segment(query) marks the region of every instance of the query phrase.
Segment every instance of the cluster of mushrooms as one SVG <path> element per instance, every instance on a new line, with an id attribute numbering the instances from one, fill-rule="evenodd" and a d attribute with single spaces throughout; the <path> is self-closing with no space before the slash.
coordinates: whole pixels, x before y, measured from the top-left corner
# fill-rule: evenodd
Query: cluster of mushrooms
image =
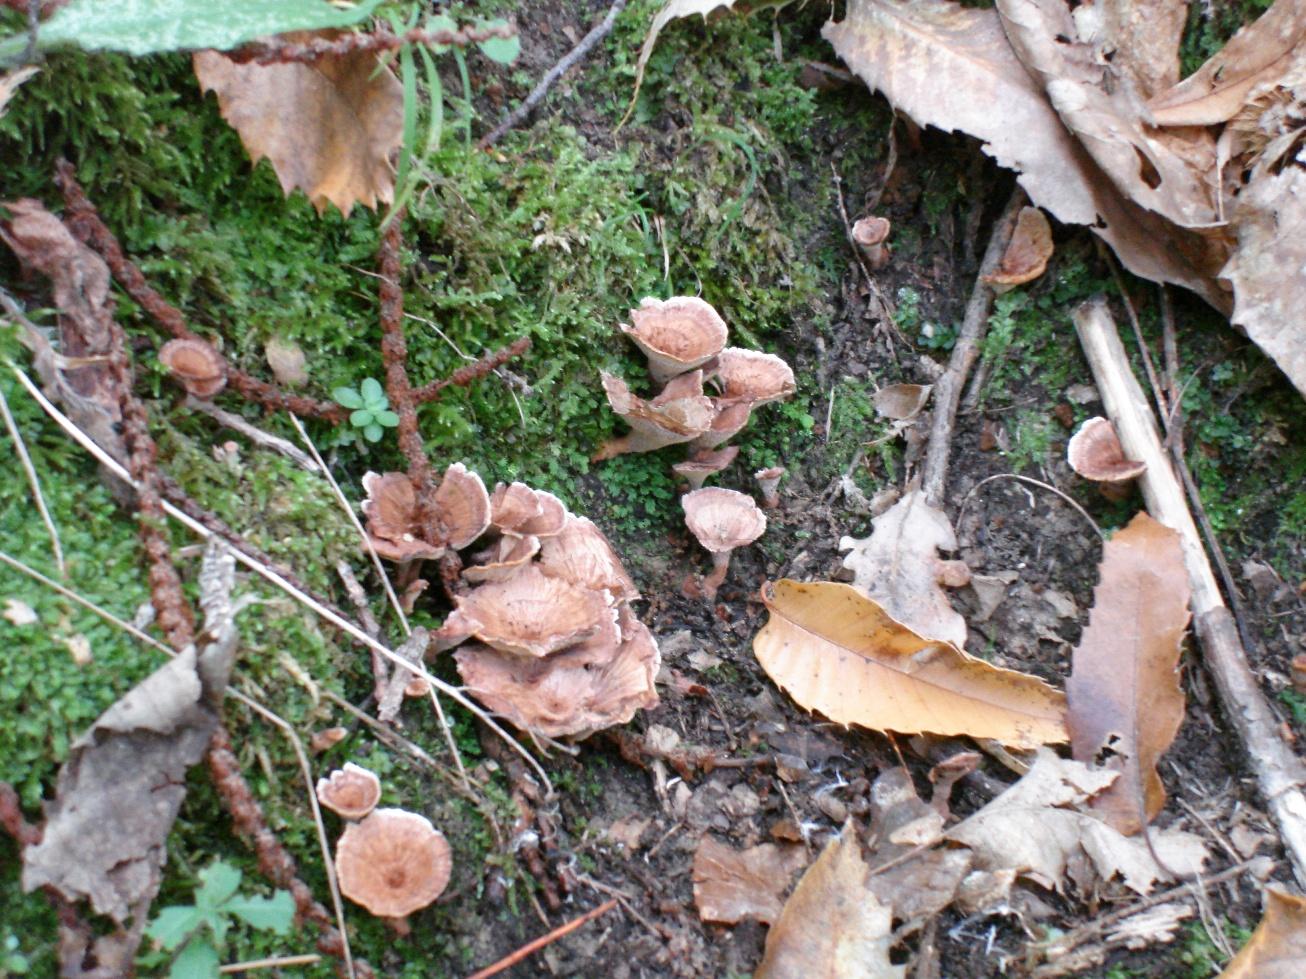
<path id="1" fill-rule="evenodd" d="M 380 780 L 372 771 L 352 763 L 348 763 L 317 782 L 316 795 L 321 804 L 346 820 L 347 826 L 337 843 L 335 863 L 340 892 L 376 916 L 388 919 L 401 932 L 407 932 L 406 917 L 432 903 L 446 888 L 452 872 L 452 852 L 448 841 L 423 815 L 396 808 L 375 809 L 381 794 Z"/>
<path id="2" fill-rule="evenodd" d="M 555 495 L 519 483 L 498 484 L 491 495 L 477 474 L 456 462 L 446 472 L 424 507 L 410 478 L 402 473 L 368 474 L 363 482 L 368 494 L 363 506 L 370 542 L 381 557 L 404 564 L 424 559 L 445 558 L 482 540 L 485 546 L 474 553 L 453 596 L 456 607 L 430 643 L 436 652 L 454 648 L 458 671 L 468 691 L 487 707 L 524 731 L 552 738 L 582 738 L 603 728 L 628 722 L 638 709 L 657 706 L 654 682 L 661 658 L 655 640 L 630 607 L 640 595 L 605 536 L 590 520 L 571 513 Z"/>
<path id="3" fill-rule="evenodd" d="M 766 529 L 766 518 L 751 497 L 733 490 L 703 487 L 705 480 L 733 463 L 739 448 L 723 444 L 745 427 L 756 407 L 793 396 L 796 387 L 792 368 L 776 355 L 727 346 L 727 324 L 710 304 L 696 297 L 679 296 L 664 300 L 646 298 L 630 312 L 631 324 L 621 324 L 621 330 L 645 353 L 653 382 L 663 385 L 660 393 L 648 400 L 637 397 L 623 379 L 601 371 L 601 379 L 610 407 L 632 427 L 630 433 L 604 444 L 593 457 L 595 462 L 626 453 L 650 452 L 674 444 L 687 445 L 688 457 L 671 469 L 692 488 L 682 499 L 688 528 L 713 557 L 714 571 L 702 580 L 701 593 L 711 601 L 725 578 L 733 549 L 756 541 Z M 755 473 L 766 507 L 778 506 L 778 485 L 785 469 L 777 467 Z"/>

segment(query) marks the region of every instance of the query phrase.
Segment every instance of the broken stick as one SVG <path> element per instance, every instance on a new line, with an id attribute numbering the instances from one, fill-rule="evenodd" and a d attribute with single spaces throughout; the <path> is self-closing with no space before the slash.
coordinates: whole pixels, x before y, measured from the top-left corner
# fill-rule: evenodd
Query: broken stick
<path id="1" fill-rule="evenodd" d="M 1279 735 L 1280 723 L 1263 694 L 1249 666 L 1235 623 L 1218 587 L 1181 486 L 1162 443 L 1155 417 L 1130 365 L 1106 301 L 1100 296 L 1078 306 L 1072 318 L 1108 415 L 1115 426 L 1126 456 L 1146 463 L 1147 469 L 1139 481 L 1150 515 L 1179 533 L 1191 585 L 1194 624 L 1207 670 L 1214 679 L 1224 710 L 1241 742 L 1261 792 L 1276 823 L 1299 884 L 1306 887 L 1306 799 L 1302 787 L 1306 782 L 1306 768 Z"/>

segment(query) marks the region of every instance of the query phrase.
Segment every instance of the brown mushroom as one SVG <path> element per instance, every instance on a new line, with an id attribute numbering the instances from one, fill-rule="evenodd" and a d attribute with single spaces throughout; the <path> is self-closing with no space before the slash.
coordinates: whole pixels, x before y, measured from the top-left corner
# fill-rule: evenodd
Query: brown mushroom
<path id="1" fill-rule="evenodd" d="M 545 491 L 535 490 L 520 481 L 509 484 L 498 483 L 491 497 L 491 524 L 501 532 L 520 536 L 529 535 L 544 537 L 552 536 L 561 531 L 567 516 L 566 506 L 554 495 Z"/>
<path id="2" fill-rule="evenodd" d="M 638 709 L 650 709 L 658 703 L 654 682 L 661 661 L 657 645 L 648 629 L 623 604 L 620 625 L 590 641 L 541 660 L 527 660 L 478 645 L 464 645 L 455 654 L 459 672 L 468 690 L 483 704 L 522 729 L 549 737 L 584 737 L 596 731 L 630 721 Z"/>
<path id="3" fill-rule="evenodd" d="M 863 253 L 871 269 L 876 270 L 882 269 L 889 262 L 889 247 L 887 242 L 891 229 L 891 225 L 888 219 L 877 216 L 868 216 L 860 219 L 852 226 L 852 236 L 858 247 Z"/>
<path id="4" fill-rule="evenodd" d="M 752 403 L 747 401 L 727 402 L 717 399 L 716 412 L 708 431 L 691 441 L 690 446 L 697 454 L 710 450 L 727 441 L 746 426 L 751 416 Z"/>
<path id="5" fill-rule="evenodd" d="M 763 507 L 773 509 L 779 506 L 778 486 L 786 471 L 784 467 L 777 466 L 756 471 L 754 477 L 758 483 L 763 497 Z"/>
<path id="6" fill-rule="evenodd" d="M 664 301 L 653 298 L 643 299 L 639 308 L 629 311 L 633 326 L 622 324 L 620 329 L 647 355 L 651 377 L 660 383 L 704 365 L 721 351 L 727 339 L 727 326 L 711 305 L 699 298 L 677 296 Z"/>
<path id="7" fill-rule="evenodd" d="M 932 385 L 902 383 L 885 386 L 876 391 L 872 399 L 876 412 L 882 417 L 897 421 L 907 421 L 916 417 L 922 410 L 927 402 L 932 391 Z"/>
<path id="8" fill-rule="evenodd" d="M 499 650 L 524 656 L 542 657 L 574 644 L 599 630 L 605 622 L 616 618 L 606 592 L 586 589 L 560 578 L 547 576 L 539 567 L 528 565 L 506 580 L 484 583 L 466 595 L 455 596 L 456 609 L 447 619 L 440 632 L 455 635 L 468 633 Z"/>
<path id="9" fill-rule="evenodd" d="M 188 394 L 203 400 L 211 399 L 225 387 L 227 378 L 227 366 L 221 354 L 208 342 L 195 338 L 169 340 L 159 351 L 159 359 L 184 387 Z"/>
<path id="10" fill-rule="evenodd" d="M 1053 252 L 1051 229 L 1047 218 L 1039 208 L 1026 206 L 1020 212 L 1012 236 L 995 271 L 983 277 L 983 281 L 991 286 L 995 294 L 999 295 L 1041 276 Z"/>
<path id="11" fill-rule="evenodd" d="M 694 491 L 681 498 L 685 516 L 685 522 L 700 544 L 712 554 L 715 571 L 703 580 L 703 593 L 709 600 L 713 600 L 728 571 L 731 553 L 736 548 L 751 543 L 759 538 L 766 529 L 767 520 L 752 498 L 742 493 L 726 489 L 712 487 Z"/>
<path id="12" fill-rule="evenodd" d="M 1146 469 L 1146 463 L 1127 459 L 1113 425 L 1107 418 L 1096 417 L 1087 419 L 1067 444 L 1067 460 L 1072 469 L 1082 477 L 1106 485 L 1116 484 L 1118 488 L 1141 475 Z"/>
<path id="13" fill-rule="evenodd" d="M 606 591 L 615 601 L 629 601 L 638 599 L 640 594 L 622 565 L 620 559 L 602 531 L 588 518 L 568 514 L 564 528 L 558 535 L 542 540 L 539 567 L 545 576 L 561 578 L 580 588 L 592 591 Z"/>
<path id="14" fill-rule="evenodd" d="M 316 795 L 320 803 L 346 820 L 358 821 L 368 815 L 380 800 L 381 786 L 378 776 L 369 770 L 348 761 L 342 768 L 332 772 L 329 777 L 320 779 L 316 786 Z"/>
<path id="15" fill-rule="evenodd" d="M 448 467 L 433 496 L 435 507 L 435 517 L 439 525 L 439 539 L 455 550 L 467 547 L 489 528 L 491 511 L 489 495 L 480 476 L 461 463 L 454 463 Z"/>
<path id="16" fill-rule="evenodd" d="M 470 566 L 462 570 L 463 577 L 472 582 L 501 581 L 510 577 L 527 565 L 540 549 L 540 539 L 533 535 L 523 536 L 508 535 L 503 537 L 479 558 L 482 563 Z"/>
<path id="17" fill-rule="evenodd" d="M 793 371 L 783 359 L 775 355 L 741 348 L 727 348 L 721 352 L 713 376 L 722 389 L 721 400 L 727 402 L 747 402 L 754 407 L 791 397 L 797 391 Z"/>
<path id="18" fill-rule="evenodd" d="M 367 496 L 361 506 L 366 519 L 369 542 L 382 559 L 400 562 L 438 558 L 446 554 L 446 548 L 421 539 L 416 489 L 407 475 L 396 472 L 381 474 L 369 471 L 362 479 Z"/>
<path id="19" fill-rule="evenodd" d="M 703 394 L 701 370 L 672 379 L 660 395 L 647 401 L 634 395 L 622 379 L 603 372 L 601 378 L 610 406 L 633 428 L 629 434 L 606 443 L 592 456 L 592 461 L 601 461 L 621 454 L 653 451 L 667 445 L 691 441 L 711 429 L 716 410 L 712 400 Z"/>
<path id="20" fill-rule="evenodd" d="M 433 902 L 444 890 L 451 876 L 452 851 L 445 837 L 423 816 L 400 809 L 376 809 L 360 822 L 349 824 L 337 843 L 335 862 L 340 889 L 343 894 L 378 917 L 401 919 Z"/>
<path id="21" fill-rule="evenodd" d="M 707 478 L 727 468 L 739 453 L 738 446 L 730 446 L 719 451 L 705 450 L 694 454 L 690 459 L 672 466 L 673 472 L 688 482 L 692 490 L 700 489 Z"/>

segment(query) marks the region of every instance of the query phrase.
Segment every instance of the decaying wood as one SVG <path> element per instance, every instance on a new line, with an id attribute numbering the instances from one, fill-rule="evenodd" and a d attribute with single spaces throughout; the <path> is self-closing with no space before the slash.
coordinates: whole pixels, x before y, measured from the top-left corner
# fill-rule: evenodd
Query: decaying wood
<path id="1" fill-rule="evenodd" d="M 1220 592 L 1180 484 L 1164 448 L 1152 410 L 1133 373 L 1105 300 L 1099 297 L 1078 306 L 1073 316 L 1079 338 L 1091 367 L 1107 413 L 1116 428 L 1127 457 L 1146 462 L 1148 471 L 1139 479 L 1148 510 L 1160 522 L 1179 532 L 1191 585 L 1194 622 L 1208 672 L 1213 677 L 1227 717 L 1238 736 L 1281 837 L 1299 883 L 1306 887 L 1306 798 L 1301 787 L 1306 783 L 1306 768 L 1279 735 L 1280 724 L 1251 671 L 1232 616 Z"/>

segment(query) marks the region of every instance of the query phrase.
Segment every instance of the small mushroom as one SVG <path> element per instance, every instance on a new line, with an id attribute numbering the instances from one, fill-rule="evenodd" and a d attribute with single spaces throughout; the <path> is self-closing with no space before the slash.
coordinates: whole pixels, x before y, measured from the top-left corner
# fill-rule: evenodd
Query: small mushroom
<path id="1" fill-rule="evenodd" d="M 716 408 L 711 399 L 703 394 L 701 370 L 672 379 L 658 396 L 647 401 L 634 395 L 623 380 L 605 372 L 600 375 L 610 406 L 633 428 L 629 434 L 606 443 L 592 456 L 592 461 L 601 461 L 621 454 L 653 451 L 667 445 L 691 441 L 709 431 L 716 415 Z"/>
<path id="2" fill-rule="evenodd" d="M 472 582 L 503 581 L 517 573 L 521 568 L 525 567 L 540 550 L 540 539 L 533 535 L 523 536 L 507 535 L 494 544 L 489 551 L 480 557 L 482 563 L 470 566 L 462 570 L 463 577 Z"/>
<path id="3" fill-rule="evenodd" d="M 1095 417 L 1086 420 L 1067 445 L 1067 460 L 1072 469 L 1082 477 L 1103 484 L 1103 488 L 1114 485 L 1117 490 L 1146 471 L 1146 463 L 1127 459 L 1113 425 L 1107 418 Z"/>
<path id="4" fill-rule="evenodd" d="M 744 428 L 750 419 L 753 405 L 747 401 L 727 402 L 717 399 L 716 412 L 708 431 L 691 441 L 690 446 L 696 454 L 708 451 L 727 441 Z"/>
<path id="5" fill-rule="evenodd" d="M 791 397 L 797 391 L 793 371 L 783 359 L 775 355 L 741 348 L 727 348 L 721 352 L 713 376 L 722 389 L 721 400 L 725 402 L 747 402 L 754 407 Z"/>
<path id="6" fill-rule="evenodd" d="M 706 450 L 694 454 L 690 459 L 672 466 L 673 472 L 688 482 L 692 490 L 701 489 L 706 478 L 723 470 L 731 464 L 740 451 L 736 445 L 718 451 Z"/>
<path id="7" fill-rule="evenodd" d="M 435 517 L 439 525 L 439 539 L 455 550 L 467 547 L 489 528 L 491 508 L 489 495 L 480 476 L 461 463 L 454 463 L 448 467 L 433 496 L 435 507 Z"/>
<path id="8" fill-rule="evenodd" d="M 1051 229 L 1047 218 L 1039 208 L 1026 206 L 1020 211 L 1012 236 L 995 271 L 983 277 L 983 281 L 991 286 L 995 294 L 999 295 L 1041 276 L 1053 252 Z"/>
<path id="9" fill-rule="evenodd" d="M 546 576 L 560 578 L 580 588 L 592 591 L 605 591 L 616 601 L 632 601 L 640 598 L 640 593 L 622 565 L 620 559 L 602 531 L 588 518 L 568 514 L 564 528 L 558 535 L 542 540 L 539 567 Z"/>
<path id="10" fill-rule="evenodd" d="M 713 600 L 728 571 L 732 551 L 758 539 L 766 529 L 767 519 L 750 496 L 735 491 L 713 487 L 694 491 L 681 498 L 686 524 L 702 546 L 712 554 L 714 570 L 702 583 L 704 596 Z"/>
<path id="11" fill-rule="evenodd" d="M 320 803 L 346 820 L 357 821 L 368 815 L 380 800 L 381 786 L 378 776 L 369 770 L 351 762 L 347 762 L 342 768 L 332 772 L 329 777 L 320 779 L 316 786 L 316 794 Z"/>
<path id="12" fill-rule="evenodd" d="M 889 247 L 887 242 L 891 229 L 891 225 L 888 219 L 877 216 L 866 216 L 855 222 L 852 228 L 852 238 L 865 257 L 870 268 L 874 270 L 882 269 L 889 262 Z"/>
<path id="13" fill-rule="evenodd" d="M 543 659 L 532 661 L 477 645 L 464 645 L 455 654 L 459 672 L 467 689 L 485 705 L 521 729 L 549 737 L 581 738 L 601 729 L 629 722 L 637 710 L 656 707 L 658 700 L 654 682 L 660 663 L 659 649 L 649 630 L 623 605 L 619 629 L 604 630 L 601 637 Z"/>
<path id="14" fill-rule="evenodd" d="M 778 486 L 786 471 L 785 467 L 772 467 L 759 470 L 754 473 L 754 477 L 758 483 L 763 497 L 763 507 L 773 509 L 779 506 Z"/>
<path id="15" fill-rule="evenodd" d="M 265 358 L 279 384 L 286 387 L 299 387 L 306 383 L 308 379 L 305 354 L 300 346 L 285 338 L 274 336 L 266 342 L 264 348 Z"/>
<path id="16" fill-rule="evenodd" d="M 349 824 L 337 843 L 335 863 L 341 892 L 376 916 L 400 920 L 433 902 L 444 890 L 451 876 L 452 851 L 445 837 L 423 816 L 400 809 L 384 808 L 375 810 L 360 822 Z"/>
<path id="17" fill-rule="evenodd" d="M 566 506 L 554 495 L 545 491 L 537 491 L 520 482 L 514 482 L 510 484 L 498 483 L 491 497 L 491 524 L 503 533 L 521 536 L 532 535 L 539 537 L 553 536 L 562 530 L 567 516 Z"/>
<path id="18" fill-rule="evenodd" d="M 699 298 L 677 296 L 664 301 L 653 298 L 643 299 L 639 308 L 629 311 L 633 326 L 622 324 L 621 329 L 647 356 L 651 376 L 659 383 L 702 366 L 718 354 L 724 346 L 727 338 L 727 326 L 711 305 Z"/>
<path id="19" fill-rule="evenodd" d="M 169 341 L 159 351 L 159 359 L 179 381 L 191 396 L 204 400 L 211 399 L 225 387 L 227 379 L 227 366 L 221 354 L 208 342 L 195 338 L 183 338 Z"/>
<path id="20" fill-rule="evenodd" d="M 528 565 L 506 580 L 484 583 L 466 595 L 455 596 L 457 608 L 446 620 L 440 632 L 452 635 L 468 633 L 499 650 L 523 656 L 543 657 L 574 644 L 599 630 L 605 621 L 612 621 L 616 615 L 606 592 L 586 589 L 560 578 L 550 577 L 535 565 Z"/>
<path id="21" fill-rule="evenodd" d="M 406 474 L 395 472 L 380 474 L 369 471 L 363 478 L 363 485 L 367 495 L 362 504 L 362 510 L 366 519 L 369 542 L 381 558 L 397 562 L 439 558 L 447 552 L 445 547 L 429 543 L 419 536 L 419 525 L 416 489 Z"/>

